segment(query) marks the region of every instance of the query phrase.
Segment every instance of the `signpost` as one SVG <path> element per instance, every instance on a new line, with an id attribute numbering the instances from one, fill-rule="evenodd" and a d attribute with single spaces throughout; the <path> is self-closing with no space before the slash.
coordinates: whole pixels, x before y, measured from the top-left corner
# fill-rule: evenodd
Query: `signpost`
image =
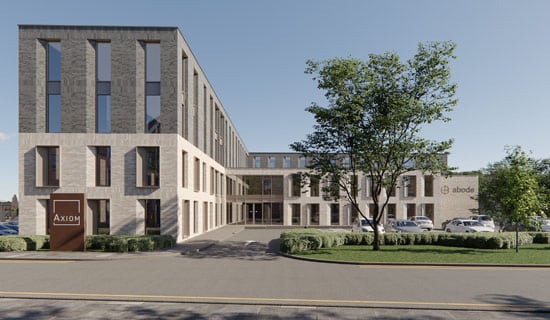
<path id="1" fill-rule="evenodd" d="M 85 251 L 85 195 L 78 193 L 52 193 L 50 196 L 50 214 L 49 218 L 50 234 L 50 250 L 55 251 Z"/>

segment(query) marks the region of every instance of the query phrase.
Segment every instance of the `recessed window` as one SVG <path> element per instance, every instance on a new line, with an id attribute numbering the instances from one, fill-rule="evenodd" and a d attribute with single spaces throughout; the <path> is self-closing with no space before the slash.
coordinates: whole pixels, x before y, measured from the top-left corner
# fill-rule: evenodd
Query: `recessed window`
<path id="1" fill-rule="evenodd" d="M 330 204 L 331 221 L 331 225 L 339 225 L 340 223 L 340 217 L 339 204 Z"/>
<path id="2" fill-rule="evenodd" d="M 305 168 L 306 164 L 306 160 L 305 157 L 300 157 L 299 160 L 299 168 Z"/>
<path id="3" fill-rule="evenodd" d="M 111 44 L 107 42 L 97 42 L 96 45 L 96 133 L 111 133 Z"/>
<path id="4" fill-rule="evenodd" d="M 276 166 L 276 158 L 272 156 L 273 157 L 269 157 L 269 168 L 275 168 Z"/>
<path id="5" fill-rule="evenodd" d="M 138 187 L 160 187 L 160 147 L 137 147 L 137 166 L 138 164 L 137 172 L 138 176 L 137 177 Z"/>
<path id="6" fill-rule="evenodd" d="M 432 175 L 428 175 L 424 176 L 424 196 L 427 197 L 433 197 L 434 191 L 433 193 L 434 187 L 434 179 Z"/>
<path id="7" fill-rule="evenodd" d="M 261 157 L 254 157 L 254 168 L 261 168 Z"/>
<path id="8" fill-rule="evenodd" d="M 160 83 L 160 43 L 145 43 L 145 66 L 146 70 L 145 81 L 145 93 L 146 97 L 145 106 L 146 110 L 145 129 L 146 133 L 161 133 L 161 122 L 160 116 L 161 112 L 160 95 L 161 88 Z"/>
<path id="9" fill-rule="evenodd" d="M 110 234 L 110 201 L 107 199 L 100 199 L 98 200 L 88 200 L 89 206 L 91 208 L 93 216 L 93 234 L 102 234 L 106 235 Z"/>
<path id="10" fill-rule="evenodd" d="M 291 166 L 291 157 L 287 156 L 285 156 L 284 159 L 284 168 L 290 168 Z"/>
<path id="11" fill-rule="evenodd" d="M 37 147 L 36 158 L 36 182 L 37 186 L 41 187 L 60 186 L 60 155 L 58 146 L 41 146 Z"/>
<path id="12" fill-rule="evenodd" d="M 145 215 L 145 235 L 159 235 L 160 233 L 161 222 L 160 215 L 161 210 L 160 203 L 160 199 L 144 199 Z"/>
<path id="13" fill-rule="evenodd" d="M 111 147 L 95 147 L 96 155 L 96 186 L 110 186 L 111 182 L 110 180 L 111 170 Z"/>
<path id="14" fill-rule="evenodd" d="M 47 132 L 52 133 L 57 133 L 61 132 L 61 42 L 48 42 L 47 47 L 47 115 Z"/>

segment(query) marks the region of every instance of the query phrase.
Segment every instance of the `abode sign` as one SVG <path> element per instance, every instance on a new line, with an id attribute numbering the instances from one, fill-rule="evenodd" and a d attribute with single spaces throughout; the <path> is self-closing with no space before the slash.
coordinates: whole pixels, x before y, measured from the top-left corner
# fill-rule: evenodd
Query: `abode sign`
<path id="1" fill-rule="evenodd" d="M 446 185 L 443 185 L 441 189 L 441 193 L 444 195 L 446 195 L 450 193 L 457 194 L 471 194 L 475 192 L 475 190 L 473 187 L 469 186 L 468 187 L 458 186 L 450 187 Z"/>
<path id="2" fill-rule="evenodd" d="M 56 251 L 85 251 L 85 195 L 81 194 L 67 193 L 63 194 L 59 193 L 50 194 L 50 213 L 49 217 L 50 233 L 50 249 Z"/>

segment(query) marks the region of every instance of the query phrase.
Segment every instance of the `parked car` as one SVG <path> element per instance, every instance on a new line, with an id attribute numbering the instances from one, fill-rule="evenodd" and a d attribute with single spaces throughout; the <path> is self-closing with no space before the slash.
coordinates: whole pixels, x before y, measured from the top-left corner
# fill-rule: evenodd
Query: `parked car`
<path id="1" fill-rule="evenodd" d="M 434 228 L 433 222 L 429 217 L 423 216 L 414 216 L 409 219 L 409 220 L 415 222 L 419 227 L 427 230 L 430 231 Z"/>
<path id="2" fill-rule="evenodd" d="M 388 226 L 388 231 L 401 232 L 411 233 L 422 232 L 426 231 L 426 229 L 424 229 L 418 226 L 418 224 L 413 221 L 409 220 L 390 220 Z"/>
<path id="3" fill-rule="evenodd" d="M 550 232 L 550 219 L 547 219 L 542 221 L 540 227 L 541 225 L 541 230 L 544 232 Z"/>
<path id="4" fill-rule="evenodd" d="M 13 229 L 8 226 L 3 225 L 5 224 L 0 224 L 0 235 L 17 235 L 18 233 L 18 231 Z"/>
<path id="5" fill-rule="evenodd" d="M 448 224 L 445 230 L 447 232 L 494 232 L 494 230 L 489 227 L 483 225 L 476 220 L 464 220 L 456 220 Z"/>
<path id="6" fill-rule="evenodd" d="M 472 215 L 474 216 L 470 216 L 469 219 L 478 221 L 478 222 L 487 227 L 491 228 L 494 233 L 495 229 L 495 225 L 493 220 L 490 216 L 486 215 Z"/>
<path id="7" fill-rule="evenodd" d="M 354 231 L 363 232 L 374 232 L 373 228 L 370 226 L 374 224 L 373 219 L 369 219 L 370 225 L 369 224 L 365 218 L 360 218 L 358 224 L 354 225 L 352 230 Z M 383 226 L 379 224 L 378 229 L 379 233 L 384 233 L 385 231 L 384 226 Z"/>
<path id="8" fill-rule="evenodd" d="M 454 217 L 456 218 L 449 219 L 443 222 L 442 224 L 442 228 L 440 229 L 445 230 L 446 230 L 447 225 L 452 222 L 458 220 L 468 220 L 468 218 L 462 217 Z"/>

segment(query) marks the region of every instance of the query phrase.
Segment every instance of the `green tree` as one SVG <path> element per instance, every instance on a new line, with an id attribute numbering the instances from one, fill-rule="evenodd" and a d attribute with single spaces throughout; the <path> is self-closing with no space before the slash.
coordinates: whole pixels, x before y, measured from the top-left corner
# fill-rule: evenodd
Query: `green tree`
<path id="1" fill-rule="evenodd" d="M 303 141 L 293 143 L 290 148 L 305 155 L 309 160 L 307 177 L 325 180 L 323 189 L 325 196 L 335 199 L 346 198 L 356 213 L 366 218 L 366 214 L 358 204 L 358 176 L 369 176 L 372 182 L 370 186 L 374 204 L 371 226 L 375 232 L 373 250 L 379 250 L 379 234 L 377 226 L 381 221 L 391 193 L 402 174 L 418 169 L 435 173 L 449 170 L 446 163 L 445 154 L 452 144 L 452 140 L 439 142 L 421 138 L 421 129 L 426 125 L 436 121 L 450 121 L 447 115 L 456 104 L 455 94 L 456 84 L 450 82 L 450 60 L 455 58 L 453 54 L 456 45 L 451 42 L 431 42 L 418 45 L 417 53 L 409 60 L 402 62 L 396 53 L 371 54 L 366 62 L 353 58 L 336 58 L 320 62 L 308 61 L 306 73 L 312 75 L 319 88 L 324 91 L 329 106 L 323 107 L 314 103 L 305 110 L 314 115 L 316 123 L 313 131 Z"/>
<path id="2" fill-rule="evenodd" d="M 545 197 L 541 190 L 538 180 L 535 160 L 531 158 L 518 146 L 511 148 L 507 148 L 507 154 L 505 158 L 497 163 L 491 164 L 484 170 L 480 185 L 479 199 L 481 209 L 501 221 L 501 223 L 510 223 L 515 226 L 516 236 L 516 252 L 518 249 L 518 231 L 521 224 L 528 226 L 534 222 L 536 216 L 542 213 L 546 206 Z"/>

